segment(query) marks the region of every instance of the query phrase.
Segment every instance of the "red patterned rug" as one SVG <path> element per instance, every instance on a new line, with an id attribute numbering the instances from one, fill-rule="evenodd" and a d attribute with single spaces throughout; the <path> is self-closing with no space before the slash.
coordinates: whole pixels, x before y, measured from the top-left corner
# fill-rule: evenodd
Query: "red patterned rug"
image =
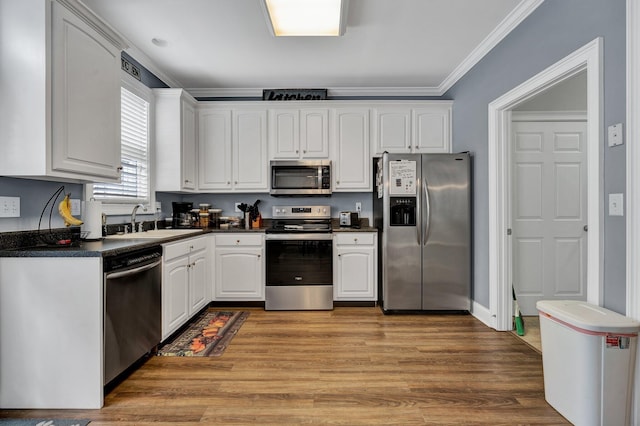
<path id="1" fill-rule="evenodd" d="M 212 356 L 219 356 L 223 354 L 229 344 L 249 315 L 248 311 L 223 311 L 207 310 L 190 323 L 183 332 L 160 348 L 158 352 L 158 356 L 199 356 L 203 357 Z"/>

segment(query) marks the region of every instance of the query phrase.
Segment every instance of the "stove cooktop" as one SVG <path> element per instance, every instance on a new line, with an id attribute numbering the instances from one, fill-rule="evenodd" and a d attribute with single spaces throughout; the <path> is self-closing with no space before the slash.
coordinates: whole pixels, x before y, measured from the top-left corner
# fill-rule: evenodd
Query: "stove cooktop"
<path id="1" fill-rule="evenodd" d="M 272 209 L 272 227 L 265 232 L 271 233 L 286 232 L 290 233 L 301 232 L 309 233 L 310 232 L 331 232 L 331 221 L 330 206 L 274 206 Z"/>

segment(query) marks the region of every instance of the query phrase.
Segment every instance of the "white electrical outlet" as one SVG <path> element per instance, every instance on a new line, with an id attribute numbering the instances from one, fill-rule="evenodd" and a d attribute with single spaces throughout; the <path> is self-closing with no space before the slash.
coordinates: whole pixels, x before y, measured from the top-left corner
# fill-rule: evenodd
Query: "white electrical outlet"
<path id="1" fill-rule="evenodd" d="M 623 142 L 623 127 L 621 122 L 617 124 L 608 126 L 608 145 L 609 147 L 621 145 Z"/>
<path id="2" fill-rule="evenodd" d="M 0 197 L 0 218 L 5 218 L 20 217 L 20 197 Z"/>
<path id="3" fill-rule="evenodd" d="M 237 213 L 241 213 L 243 212 L 239 209 L 239 205 L 243 203 L 239 202 L 236 202 L 235 205 L 235 212 Z"/>
<path id="4" fill-rule="evenodd" d="M 75 216 L 77 216 L 81 215 L 81 203 L 79 199 L 70 199 L 71 209 L 71 214 Z"/>
<path id="5" fill-rule="evenodd" d="M 360 202 L 356 202 L 355 204 L 356 212 L 361 213 L 362 207 L 362 203 Z"/>

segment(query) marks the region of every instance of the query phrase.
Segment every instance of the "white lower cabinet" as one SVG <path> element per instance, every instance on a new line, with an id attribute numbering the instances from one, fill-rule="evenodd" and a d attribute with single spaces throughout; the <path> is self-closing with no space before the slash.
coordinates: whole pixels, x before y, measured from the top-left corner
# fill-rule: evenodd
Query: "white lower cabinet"
<path id="1" fill-rule="evenodd" d="M 345 232 L 334 234 L 333 246 L 334 252 L 334 263 L 333 267 L 334 273 L 334 301 L 377 301 L 377 233 Z"/>
<path id="2" fill-rule="evenodd" d="M 215 278 L 214 300 L 253 301 L 263 301 L 265 292 L 264 233 L 225 233 L 215 235 L 215 264 L 214 268 Z"/>
<path id="3" fill-rule="evenodd" d="M 204 307 L 208 302 L 207 292 L 208 274 L 208 250 L 207 237 L 198 237 L 182 241 L 163 245 L 162 303 L 162 339 L 164 340 Z"/>

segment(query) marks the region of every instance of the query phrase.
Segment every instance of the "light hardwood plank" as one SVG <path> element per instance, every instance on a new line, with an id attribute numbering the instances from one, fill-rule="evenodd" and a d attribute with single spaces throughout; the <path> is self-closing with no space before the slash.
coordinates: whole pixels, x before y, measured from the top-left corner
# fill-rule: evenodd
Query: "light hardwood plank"
<path id="1" fill-rule="evenodd" d="M 392 424 L 404 425 L 421 424 L 455 425 L 464 424 L 536 424 L 559 425 L 569 423 L 545 402 L 541 355 L 509 332 L 494 332 L 469 315 L 383 315 L 379 308 L 341 307 L 331 311 L 279 312 L 250 308 L 251 314 L 222 357 L 208 358 L 152 357 L 109 393 L 101 410 L 0 410 L 0 417 L 24 417 L 89 418 L 92 426 L 111 425 L 137 425 L 248 424 L 275 425 L 304 423 L 359 425 Z"/>

